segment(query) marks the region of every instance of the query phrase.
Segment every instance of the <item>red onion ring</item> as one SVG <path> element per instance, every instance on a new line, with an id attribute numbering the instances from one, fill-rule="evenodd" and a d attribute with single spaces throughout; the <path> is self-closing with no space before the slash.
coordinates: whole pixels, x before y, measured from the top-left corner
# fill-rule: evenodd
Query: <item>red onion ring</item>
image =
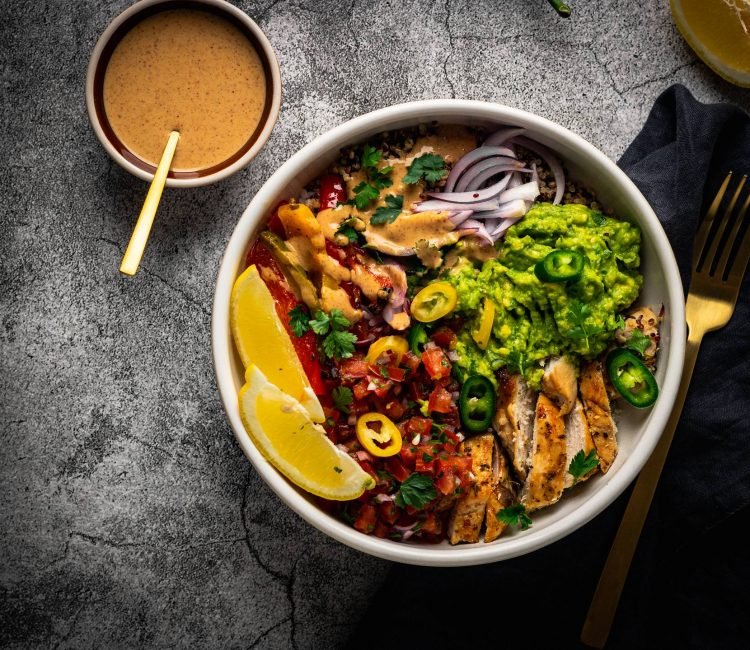
<path id="1" fill-rule="evenodd" d="M 447 211 L 454 212 L 465 205 L 438 199 L 431 199 L 414 205 L 412 209 L 416 212 L 437 211 Z M 464 206 L 469 207 L 474 211 L 491 210 L 497 209 L 499 205 L 498 201 L 483 201 Z"/>
<path id="2" fill-rule="evenodd" d="M 526 201 L 534 201 L 539 194 L 539 185 L 533 182 L 529 182 L 518 186 L 514 188 L 506 190 L 498 196 L 498 201 L 502 204 L 519 199 Z"/>
<path id="3" fill-rule="evenodd" d="M 454 191 L 460 192 L 477 188 L 481 185 L 469 186 L 477 176 L 489 170 L 496 170 L 495 173 L 523 168 L 523 163 L 507 156 L 492 156 L 477 163 L 468 168 L 461 176 L 457 182 Z M 495 174 L 490 174 L 486 179 Z"/>
<path id="4" fill-rule="evenodd" d="M 468 167 L 475 163 L 492 156 L 507 156 L 512 158 L 516 157 L 514 151 L 507 147 L 479 147 L 466 154 L 456 162 L 447 178 L 444 188 L 446 192 L 452 192 L 459 178 Z"/>
<path id="5" fill-rule="evenodd" d="M 509 140 L 515 137 L 523 135 L 526 131 L 526 128 L 516 127 L 507 127 L 499 130 L 490 135 L 484 142 L 482 146 L 499 146 L 504 144 Z"/>
<path id="6" fill-rule="evenodd" d="M 436 192 L 426 194 L 432 198 L 438 197 L 442 200 L 465 204 L 472 204 L 489 200 L 500 194 L 506 187 L 510 180 L 509 174 L 496 183 L 485 189 L 465 192 Z"/>
<path id="7" fill-rule="evenodd" d="M 449 219 L 453 224 L 455 226 L 459 226 L 474 213 L 471 209 L 457 212 L 449 217 Z"/>
<path id="8" fill-rule="evenodd" d="M 518 136 L 513 138 L 513 142 L 540 156 L 547 164 L 554 175 L 556 186 L 556 192 L 553 204 L 560 204 L 565 191 L 565 175 L 561 164 L 552 151 L 545 146 L 525 136 Z"/>

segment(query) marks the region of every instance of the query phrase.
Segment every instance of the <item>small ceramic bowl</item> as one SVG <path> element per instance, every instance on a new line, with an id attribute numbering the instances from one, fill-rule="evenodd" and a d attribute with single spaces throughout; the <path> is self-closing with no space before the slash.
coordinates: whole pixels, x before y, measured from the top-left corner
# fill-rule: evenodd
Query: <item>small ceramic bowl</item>
<path id="1" fill-rule="evenodd" d="M 127 32 L 140 21 L 157 12 L 172 9 L 195 8 L 213 12 L 230 21 L 243 32 L 259 55 L 266 76 L 267 86 L 264 109 L 257 127 L 252 135 L 238 151 L 220 164 L 204 169 L 193 171 L 170 171 L 165 184 L 169 187 L 192 187 L 210 184 L 226 178 L 246 166 L 260 150 L 268 139 L 278 117 L 281 99 L 281 80 L 278 62 L 270 43 L 257 24 L 239 9 L 224 0 L 141 0 L 126 10 L 113 20 L 98 40 L 89 63 L 86 85 L 86 100 L 89 117 L 96 135 L 110 156 L 127 171 L 144 180 L 151 181 L 156 170 L 155 166 L 146 163 L 127 149 L 116 135 L 108 120 L 104 107 L 103 94 L 104 78 L 107 66 L 114 49 Z"/>
<path id="2" fill-rule="evenodd" d="M 493 562 L 535 551 L 573 532 L 609 506 L 636 477 L 656 446 L 671 412 L 682 370 L 686 337 L 683 290 L 677 266 L 669 241 L 650 205 L 629 178 L 611 160 L 585 140 L 557 124 L 524 111 L 485 102 L 458 100 L 428 100 L 393 106 L 356 118 L 318 137 L 282 165 L 261 188 L 240 219 L 224 253 L 216 285 L 212 318 L 213 357 L 221 399 L 238 443 L 259 474 L 289 507 L 330 537 L 371 555 L 406 563 L 436 566 L 461 566 Z M 645 281 L 638 303 L 653 306 L 663 305 L 665 314 L 656 376 L 661 395 L 653 407 L 642 411 L 625 406 L 618 417 L 619 455 L 606 475 L 599 475 L 569 491 L 556 505 L 534 513 L 534 525 L 526 531 L 513 531 L 492 542 L 452 546 L 446 541 L 436 544 L 413 542 L 402 543 L 361 533 L 320 509 L 308 495 L 294 486 L 265 459 L 247 434 L 239 416 L 238 392 L 244 382 L 243 369 L 233 344 L 230 326 L 230 294 L 236 278 L 243 270 L 247 251 L 264 226 L 274 206 L 282 200 L 298 196 L 305 185 L 317 177 L 338 158 L 339 148 L 362 141 L 380 132 L 434 121 L 446 124 L 480 125 L 489 129 L 506 125 L 526 128 L 529 136 L 554 150 L 564 162 L 571 176 L 595 192 L 599 200 L 621 218 L 637 224 L 642 231 L 641 268 Z"/>

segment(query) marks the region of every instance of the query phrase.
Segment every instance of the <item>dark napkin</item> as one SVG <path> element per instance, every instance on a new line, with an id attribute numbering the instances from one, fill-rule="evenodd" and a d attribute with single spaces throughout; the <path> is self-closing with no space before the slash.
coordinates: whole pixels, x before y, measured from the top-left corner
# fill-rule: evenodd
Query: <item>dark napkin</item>
<path id="1" fill-rule="evenodd" d="M 750 296 L 747 277 L 731 324 L 704 339 L 681 421 L 627 582 L 608 648 L 747 648 L 750 637 L 750 567 L 747 532 L 750 528 L 750 407 Z M 351 648 L 459 648 L 474 647 L 578 648 L 580 629 L 628 497 L 629 490 L 608 509 L 584 527 L 560 541 L 530 555 L 491 565 L 458 569 L 435 569 L 395 564 L 349 642 Z M 705 105 L 695 100 L 687 89 L 676 84 L 658 98 L 643 129 L 618 163 L 650 201 L 672 243 L 687 292 L 693 237 L 700 218 L 729 169 L 739 176 L 750 171 L 750 116 L 731 105 Z"/>

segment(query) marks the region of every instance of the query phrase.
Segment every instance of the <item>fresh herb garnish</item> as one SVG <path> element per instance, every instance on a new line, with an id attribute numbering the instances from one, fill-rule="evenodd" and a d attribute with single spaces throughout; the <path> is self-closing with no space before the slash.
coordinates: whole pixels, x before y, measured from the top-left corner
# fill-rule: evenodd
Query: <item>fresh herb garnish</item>
<path id="1" fill-rule="evenodd" d="M 432 480 L 428 477 L 417 473 L 413 473 L 402 483 L 395 497 L 395 502 L 399 507 L 404 508 L 408 505 L 416 509 L 422 509 L 431 501 L 437 497 L 437 492 Z"/>
<path id="2" fill-rule="evenodd" d="M 376 200 L 379 196 L 379 190 L 375 187 L 366 181 L 363 181 L 354 188 L 355 197 L 353 201 L 355 206 L 361 211 L 366 210 L 372 202 Z"/>
<path id="3" fill-rule="evenodd" d="M 339 466 L 334 466 L 333 468 L 336 473 L 341 473 L 343 472 L 342 468 L 338 467 Z"/>
<path id="4" fill-rule="evenodd" d="M 496 518 L 502 523 L 509 526 L 518 525 L 524 530 L 528 529 L 532 524 L 532 520 L 527 513 L 524 504 L 516 504 L 500 510 L 496 515 Z"/>
<path id="5" fill-rule="evenodd" d="M 379 197 L 380 190 L 392 186 L 392 181 L 389 176 L 393 170 L 393 166 L 387 166 L 379 170 L 377 166 L 382 157 L 381 152 L 370 145 L 366 144 L 363 149 L 361 161 L 361 165 L 367 179 L 358 184 L 354 189 L 354 195 L 353 204 L 361 211 L 367 210 L 371 203 Z"/>
<path id="6" fill-rule="evenodd" d="M 527 359 L 525 353 L 515 350 L 514 350 L 509 353 L 507 364 L 510 370 L 515 373 L 522 375 L 524 374 L 527 367 Z"/>
<path id="7" fill-rule="evenodd" d="M 340 309 L 332 309 L 329 315 L 319 309 L 315 314 L 315 318 L 309 321 L 309 325 L 316 334 L 325 337 L 322 343 L 323 352 L 330 358 L 343 359 L 351 357 L 354 352 L 355 335 L 346 331 L 351 324 Z"/>
<path id="8" fill-rule="evenodd" d="M 348 387 L 344 386 L 340 386 L 333 389 L 332 393 L 332 397 L 334 405 L 338 410 L 345 414 L 350 413 L 349 405 L 353 403 L 353 391 Z"/>
<path id="9" fill-rule="evenodd" d="M 422 457 L 423 462 L 428 463 L 432 461 L 434 457 L 426 453 L 424 453 L 423 452 Z"/>
<path id="10" fill-rule="evenodd" d="M 290 326 L 296 337 L 302 337 L 310 328 L 309 316 L 306 310 L 300 305 L 298 305 L 289 312 L 290 322 Z"/>
<path id="11" fill-rule="evenodd" d="M 350 217 L 341 222 L 341 223 L 335 234 L 336 236 L 341 235 L 347 238 L 350 243 L 356 244 L 359 240 L 359 234 L 353 225 L 355 221 L 355 217 Z"/>
<path id="12" fill-rule="evenodd" d="M 624 329 L 626 326 L 626 322 L 622 315 L 621 314 L 617 314 L 615 320 L 615 329 Z"/>
<path id="13" fill-rule="evenodd" d="M 583 450 L 578 451 L 571 461 L 567 472 L 572 475 L 574 480 L 573 483 L 574 485 L 587 474 L 598 466 L 599 460 L 595 450 L 591 449 L 588 454 L 584 454 Z"/>
<path id="14" fill-rule="evenodd" d="M 443 158 L 437 154 L 427 153 L 417 158 L 410 164 L 406 174 L 403 179 L 404 184 L 414 184 L 418 182 L 423 178 L 429 183 L 435 183 L 439 181 L 446 175 L 445 162 Z"/>
<path id="15" fill-rule="evenodd" d="M 645 353 L 651 344 L 652 342 L 651 338 L 647 336 L 639 329 L 634 329 L 630 338 L 624 343 L 624 347 L 640 354 L 640 356 L 645 358 Z"/>
<path id="16" fill-rule="evenodd" d="M 589 325 L 586 321 L 587 317 L 591 315 L 591 307 L 587 304 L 577 300 L 570 303 L 567 316 L 575 326 L 568 331 L 566 335 L 570 338 L 577 339 L 582 339 L 585 341 L 586 349 L 590 349 L 590 338 L 604 331 L 602 327 Z"/>
<path id="17" fill-rule="evenodd" d="M 385 197 L 385 205 L 377 208 L 370 220 L 371 225 L 389 224 L 394 222 L 401 213 L 403 206 L 403 196 L 397 196 L 392 194 Z"/>
<path id="18" fill-rule="evenodd" d="M 591 215 L 593 221 L 596 226 L 600 226 L 604 225 L 607 221 L 607 220 L 606 216 L 600 213 L 595 212 Z"/>
<path id="19" fill-rule="evenodd" d="M 361 159 L 362 167 L 367 168 L 372 168 L 376 167 L 378 162 L 381 160 L 382 156 L 381 152 L 370 144 L 365 144 L 363 148 L 362 157 Z"/>

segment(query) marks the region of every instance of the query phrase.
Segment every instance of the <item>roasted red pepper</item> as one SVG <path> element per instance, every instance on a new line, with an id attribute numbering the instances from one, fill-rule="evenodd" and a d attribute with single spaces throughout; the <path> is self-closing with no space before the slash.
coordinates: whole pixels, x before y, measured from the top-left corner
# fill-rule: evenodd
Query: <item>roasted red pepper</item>
<path id="1" fill-rule="evenodd" d="M 326 175 L 320 178 L 319 194 L 320 210 L 335 208 L 338 204 L 346 202 L 347 198 L 346 191 L 343 179 L 337 175 Z"/>

